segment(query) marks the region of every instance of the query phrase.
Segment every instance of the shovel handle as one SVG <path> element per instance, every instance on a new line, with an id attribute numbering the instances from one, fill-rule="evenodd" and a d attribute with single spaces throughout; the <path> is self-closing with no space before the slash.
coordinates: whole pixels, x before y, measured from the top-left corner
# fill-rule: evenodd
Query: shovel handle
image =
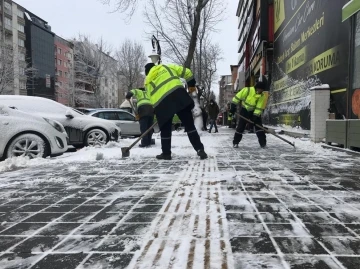
<path id="1" fill-rule="evenodd" d="M 280 136 L 269 131 L 263 127 L 259 125 L 254 123 L 254 122 L 247 118 L 246 118 L 238 113 L 236 113 L 238 116 L 252 124 L 253 124 L 257 127 L 261 129 L 267 133 L 271 134 L 287 143 L 294 147 L 295 147 L 295 144 L 290 142 L 290 141 L 287 140 Z"/>
<path id="2" fill-rule="evenodd" d="M 128 147 L 128 151 L 134 146 L 146 135 L 154 128 L 157 123 L 155 120 L 155 123 L 149 128 L 137 139 Z"/>

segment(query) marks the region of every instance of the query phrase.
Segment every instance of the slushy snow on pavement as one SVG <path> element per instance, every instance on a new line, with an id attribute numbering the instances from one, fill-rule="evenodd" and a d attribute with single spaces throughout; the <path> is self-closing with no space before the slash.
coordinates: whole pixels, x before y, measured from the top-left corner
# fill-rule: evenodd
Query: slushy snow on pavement
<path id="1" fill-rule="evenodd" d="M 295 139 L 296 149 L 268 135 L 268 149 L 260 149 L 255 134 L 246 134 L 238 149 L 232 149 L 233 129 L 221 128 L 217 134 L 202 133 L 201 138 L 210 159 L 200 161 L 191 146 L 185 132 L 173 132 L 173 161 L 158 161 L 153 157 L 161 152 L 160 139 L 156 133 L 156 146 L 146 149 L 134 147 L 128 159 L 121 159 L 121 147 L 130 145 L 133 139 L 125 139 L 100 148 L 87 148 L 52 159 L 39 160 L 11 159 L 0 163 L 0 268 L 229 268 L 360 268 L 360 159 L 348 154 L 328 150 L 307 140 Z"/>

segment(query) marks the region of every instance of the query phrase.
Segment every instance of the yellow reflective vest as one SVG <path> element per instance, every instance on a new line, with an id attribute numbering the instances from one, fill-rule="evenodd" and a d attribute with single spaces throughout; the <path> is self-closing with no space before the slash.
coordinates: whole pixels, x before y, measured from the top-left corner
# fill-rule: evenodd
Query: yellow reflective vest
<path id="1" fill-rule="evenodd" d="M 179 78 L 184 78 L 188 82 L 193 79 L 193 75 L 190 69 L 185 68 L 181 66 L 173 64 L 161 64 L 153 67 L 150 71 L 146 78 L 145 83 L 145 87 L 147 91 L 150 98 L 151 103 L 155 108 L 167 95 L 180 88 L 184 86 Z"/>
<path id="2" fill-rule="evenodd" d="M 137 106 L 138 108 L 143 105 L 151 105 L 150 99 L 146 91 L 143 91 L 139 89 L 133 89 L 129 91 L 134 95 L 134 96 L 137 100 Z"/>
<path id="3" fill-rule="evenodd" d="M 267 104 L 268 98 L 268 93 L 269 92 L 265 91 L 260 94 L 257 94 L 256 91 L 254 87 L 245 87 L 237 93 L 233 99 L 232 98 L 232 103 L 236 104 L 237 106 L 241 101 L 242 107 L 249 111 L 253 111 L 254 115 L 260 116 L 264 110 Z"/>

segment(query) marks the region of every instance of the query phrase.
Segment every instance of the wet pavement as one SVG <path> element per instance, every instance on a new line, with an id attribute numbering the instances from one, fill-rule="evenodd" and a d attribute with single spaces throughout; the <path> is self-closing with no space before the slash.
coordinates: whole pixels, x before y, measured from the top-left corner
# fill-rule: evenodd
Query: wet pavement
<path id="1" fill-rule="evenodd" d="M 320 268 L 360 268 L 360 158 L 340 153 L 303 146 L 295 151 L 285 143 L 269 137 L 269 146 L 267 150 L 260 149 L 254 135 L 245 135 L 239 149 L 231 148 L 231 131 L 222 128 L 219 134 L 214 135 L 214 146 L 218 153 L 204 162 L 192 157 L 177 157 L 171 161 L 142 160 L 140 164 L 135 159 L 86 163 L 61 164 L 50 166 L 34 167 L 0 174 L 0 268 L 70 269 L 75 268 L 220 268 Z"/>

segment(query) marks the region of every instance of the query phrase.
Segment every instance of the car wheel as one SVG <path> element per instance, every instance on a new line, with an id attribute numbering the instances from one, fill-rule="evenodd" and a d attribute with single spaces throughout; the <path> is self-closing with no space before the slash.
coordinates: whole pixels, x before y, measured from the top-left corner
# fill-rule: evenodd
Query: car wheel
<path id="1" fill-rule="evenodd" d="M 12 141 L 8 147 L 7 152 L 7 156 L 8 158 L 15 157 L 28 157 L 32 159 L 33 158 L 42 158 L 46 157 L 49 150 L 47 145 L 43 139 L 39 136 L 34 134 L 22 134 L 17 137 Z"/>
<path id="2" fill-rule="evenodd" d="M 106 133 L 102 130 L 98 129 L 92 129 L 86 134 L 85 141 L 85 145 L 88 146 L 102 146 L 106 144 L 107 142 L 107 137 Z"/>

